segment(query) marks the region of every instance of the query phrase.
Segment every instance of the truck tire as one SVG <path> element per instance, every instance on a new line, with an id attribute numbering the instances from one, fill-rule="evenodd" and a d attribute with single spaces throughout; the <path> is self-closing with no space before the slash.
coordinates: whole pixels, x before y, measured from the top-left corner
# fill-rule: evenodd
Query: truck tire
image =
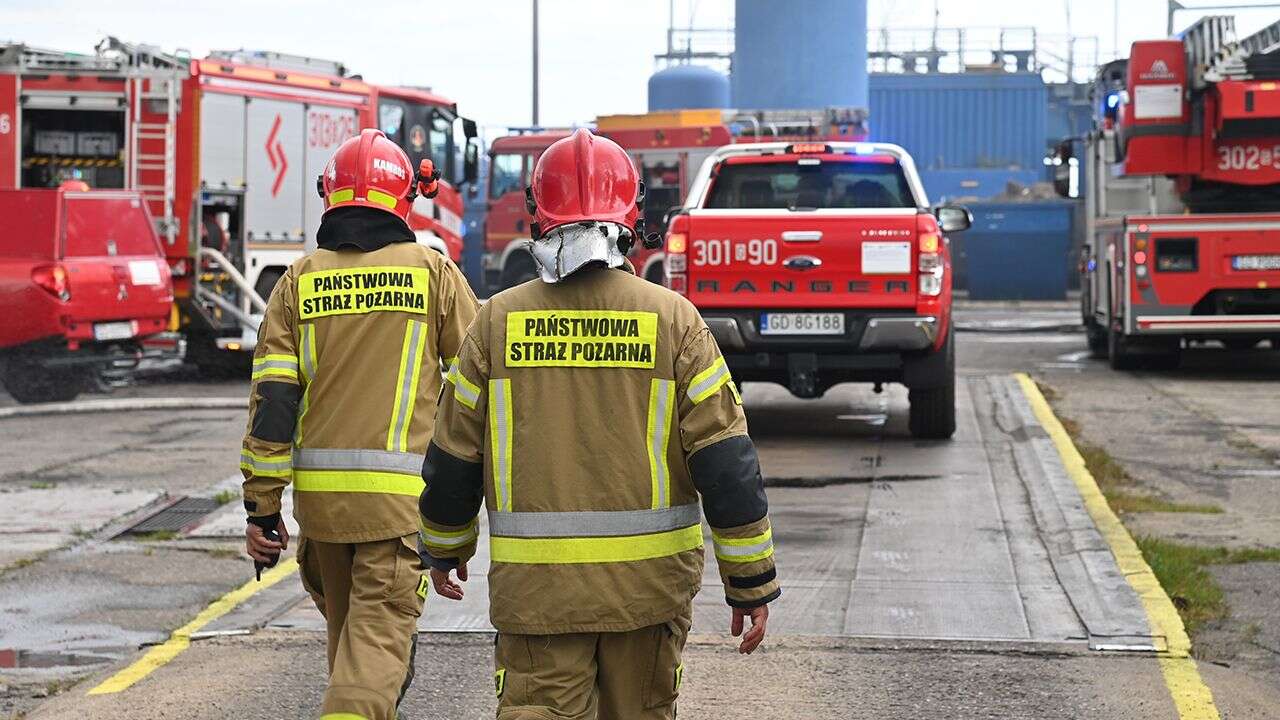
<path id="1" fill-rule="evenodd" d="M 1110 323 L 1107 330 L 1108 354 L 1111 368 L 1117 370 L 1133 370 L 1139 366 L 1139 357 L 1131 352 L 1128 346 L 1128 341 L 1122 333 L 1116 328 L 1114 323 Z"/>
<path id="2" fill-rule="evenodd" d="M 501 285 L 501 289 L 505 290 L 522 284 L 538 277 L 536 268 L 531 255 L 516 252 L 512 255 L 503 271 Z"/>
<path id="3" fill-rule="evenodd" d="M 268 301 L 272 292 L 283 275 L 283 271 L 276 269 L 267 269 L 260 274 L 255 287 L 255 291 L 264 301 Z"/>
<path id="4" fill-rule="evenodd" d="M 51 370 L 30 362 L 13 362 L 6 366 L 0 381 L 12 397 L 20 403 L 25 404 L 47 402 L 64 402 L 74 400 L 85 388 L 85 376 L 81 373 L 71 369 Z"/>
<path id="5" fill-rule="evenodd" d="M 938 377 L 920 387 L 909 387 L 908 394 L 909 408 L 908 427 L 912 436 L 919 439 L 943 440 L 951 438 L 956 429 L 955 396 L 955 346 L 954 323 L 948 329 L 948 336 L 941 351 L 943 359 Z"/>
<path id="6" fill-rule="evenodd" d="M 909 390 L 909 429 L 912 436 L 919 439 L 932 439 L 941 440 L 951 438 L 956 429 L 955 398 L 955 380 L 953 375 L 950 382 L 942 386 L 928 389 Z"/>
<path id="7" fill-rule="evenodd" d="M 1108 357 L 1108 339 L 1106 329 L 1101 326 L 1096 320 L 1088 319 L 1085 323 L 1086 339 L 1090 357 L 1096 359 L 1103 359 Z"/>

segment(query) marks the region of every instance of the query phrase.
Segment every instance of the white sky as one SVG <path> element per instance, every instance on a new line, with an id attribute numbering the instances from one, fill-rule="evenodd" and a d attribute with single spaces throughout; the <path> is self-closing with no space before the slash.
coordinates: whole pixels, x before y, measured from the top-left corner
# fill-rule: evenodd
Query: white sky
<path id="1" fill-rule="evenodd" d="M 462 2 L 375 0 L 359 3 L 324 0 L 187 0 L 164 2 L 140 0 L 0 0 L 0 37 L 43 47 L 89 52 L 100 37 L 110 33 L 126 40 L 189 50 L 198 57 L 209 50 L 247 47 L 337 59 L 373 82 L 429 86 L 458 102 L 461 112 L 487 127 L 529 124 L 530 115 L 531 0 L 466 0 Z M 541 119 L 544 126 L 589 121 L 599 114 L 645 112 L 647 77 L 655 70 L 654 54 L 665 50 L 669 3 L 659 0 L 541 0 Z M 1066 34 L 1066 6 L 1070 5 L 1071 29 L 1078 35 L 1096 36 L 1106 56 L 1113 46 L 1113 15 L 1118 8 L 1119 46 L 1125 54 L 1131 40 L 1165 36 L 1165 0 L 937 0 L 940 27 L 1035 26 L 1042 34 Z M 933 24 L 935 0 L 868 0 L 870 27 L 923 28 Z M 733 0 L 675 0 L 679 22 L 684 25 L 692 12 L 695 27 L 723 27 L 731 24 Z M 1280 17 L 1280 2 L 1270 9 L 1236 12 L 1239 30 L 1246 33 Z M 1186 26 L 1202 13 L 1180 12 L 1177 27 Z M 1226 0 L 1181 0 L 1187 6 L 1224 4 Z M 803 7 L 803 0 L 777 0 Z"/>

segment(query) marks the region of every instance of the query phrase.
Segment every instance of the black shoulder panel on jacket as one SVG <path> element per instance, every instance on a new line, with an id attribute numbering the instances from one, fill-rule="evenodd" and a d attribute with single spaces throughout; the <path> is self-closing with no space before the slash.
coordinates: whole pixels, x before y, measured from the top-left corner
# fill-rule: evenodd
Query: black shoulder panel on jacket
<path id="1" fill-rule="evenodd" d="M 767 515 L 767 501 L 756 450 L 749 436 L 739 435 L 722 440 L 693 453 L 688 462 L 694 485 L 701 495 L 705 515 L 710 525 L 719 528 L 729 528 L 757 521 Z"/>
<path id="2" fill-rule="evenodd" d="M 479 511 L 483 498 L 483 465 L 458 458 L 445 451 L 432 442 L 428 447 L 422 471 L 425 488 L 420 497 L 419 508 L 422 516 L 433 523 L 451 526 L 462 525 L 471 521 Z"/>
<path id="3" fill-rule="evenodd" d="M 295 430 L 299 401 L 302 390 L 300 386 L 291 383 L 262 381 L 256 385 L 256 391 L 260 397 L 252 423 L 250 435 L 260 440 L 281 443 L 291 442 Z"/>

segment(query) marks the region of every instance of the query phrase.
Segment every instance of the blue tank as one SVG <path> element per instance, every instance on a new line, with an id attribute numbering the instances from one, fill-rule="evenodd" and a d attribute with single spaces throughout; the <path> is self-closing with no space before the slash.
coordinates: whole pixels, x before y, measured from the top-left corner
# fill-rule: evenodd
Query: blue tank
<path id="1" fill-rule="evenodd" d="M 730 82 L 725 75 L 710 68 L 696 65 L 676 65 L 654 73 L 648 80 L 648 111 L 657 111 L 691 109 L 724 109 L 730 106 Z"/>
<path id="2" fill-rule="evenodd" d="M 774 0 L 736 0 L 735 41 L 732 75 L 732 99 L 734 107 L 742 109 L 811 109 L 831 106 L 868 108 L 867 45 L 867 0 L 796 0 L 789 2 Z"/>

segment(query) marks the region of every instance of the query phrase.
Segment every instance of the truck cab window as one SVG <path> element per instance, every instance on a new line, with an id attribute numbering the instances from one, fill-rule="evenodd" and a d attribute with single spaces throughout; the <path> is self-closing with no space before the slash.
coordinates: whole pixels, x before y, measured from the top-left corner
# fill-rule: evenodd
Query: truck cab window
<path id="1" fill-rule="evenodd" d="M 911 208 L 917 205 L 900 165 L 896 162 L 826 161 L 814 165 L 791 162 L 739 164 L 727 163 L 722 166 L 707 199 L 706 207 L 728 209 L 870 209 Z"/>
<path id="2" fill-rule="evenodd" d="M 404 128 L 406 111 L 404 104 L 396 101 L 384 100 L 380 103 L 379 112 L 379 128 L 392 140 L 402 147 L 405 146 Z"/>
<path id="3" fill-rule="evenodd" d="M 497 199 L 510 192 L 519 192 L 523 190 L 524 181 L 523 174 L 524 154 L 508 153 L 494 155 L 490 167 L 490 199 Z"/>

